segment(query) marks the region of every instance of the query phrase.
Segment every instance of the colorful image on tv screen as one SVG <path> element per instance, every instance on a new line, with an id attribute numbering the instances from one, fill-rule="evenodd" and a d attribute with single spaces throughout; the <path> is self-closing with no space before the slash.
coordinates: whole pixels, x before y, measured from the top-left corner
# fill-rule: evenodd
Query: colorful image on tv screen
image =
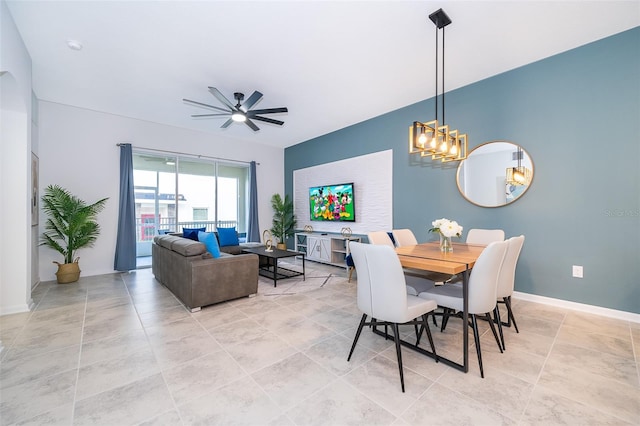
<path id="1" fill-rule="evenodd" d="M 354 194 L 352 182 L 347 184 L 329 185 L 309 188 L 310 214 L 310 219 L 317 221 L 355 221 Z"/>

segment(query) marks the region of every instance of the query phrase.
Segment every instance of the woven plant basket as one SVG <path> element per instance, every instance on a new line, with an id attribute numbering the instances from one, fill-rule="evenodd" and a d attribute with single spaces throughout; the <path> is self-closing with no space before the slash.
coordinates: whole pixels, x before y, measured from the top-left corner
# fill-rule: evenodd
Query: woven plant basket
<path id="1" fill-rule="evenodd" d="M 58 265 L 58 271 L 56 272 L 57 282 L 61 284 L 73 283 L 79 280 L 81 269 L 80 271 L 78 260 L 79 262 L 79 257 L 74 260 L 73 263 L 62 264 L 53 260 L 53 263 Z"/>

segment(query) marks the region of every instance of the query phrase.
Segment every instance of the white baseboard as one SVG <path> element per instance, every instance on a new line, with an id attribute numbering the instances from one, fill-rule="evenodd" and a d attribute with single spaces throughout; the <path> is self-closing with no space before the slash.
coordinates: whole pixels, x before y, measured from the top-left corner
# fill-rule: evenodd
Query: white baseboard
<path id="1" fill-rule="evenodd" d="M 603 316 L 636 323 L 640 323 L 640 314 L 617 310 L 591 305 L 568 301 L 520 292 L 514 291 L 513 298 L 523 300 L 549 305 Z"/>
<path id="2" fill-rule="evenodd" d="M 30 312 L 35 306 L 33 299 L 30 298 L 25 304 L 15 305 L 3 307 L 0 307 L 0 316 L 8 315 L 18 313 Z"/>

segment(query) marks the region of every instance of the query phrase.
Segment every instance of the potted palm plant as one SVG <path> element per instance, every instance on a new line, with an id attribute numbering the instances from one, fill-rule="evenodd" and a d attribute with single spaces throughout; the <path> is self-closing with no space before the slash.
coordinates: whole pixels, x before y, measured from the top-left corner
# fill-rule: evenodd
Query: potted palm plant
<path id="1" fill-rule="evenodd" d="M 79 257 L 75 257 L 76 251 L 82 248 L 93 246 L 100 232 L 100 227 L 96 220 L 98 213 L 102 211 L 108 198 L 104 198 L 90 205 L 72 194 L 67 190 L 57 185 L 48 185 L 45 190 L 42 200 L 43 211 L 49 216 L 45 223 L 45 231 L 42 236 L 41 245 L 47 246 L 59 252 L 64 257 L 64 263 L 54 262 L 59 266 L 56 275 L 58 283 L 70 283 L 78 281 L 80 274 L 79 263 Z"/>
<path id="2" fill-rule="evenodd" d="M 294 210 L 293 203 L 289 196 L 285 195 L 284 199 L 277 193 L 272 196 L 271 201 L 272 207 L 274 211 L 271 232 L 278 240 L 277 248 L 279 249 L 286 250 L 286 239 L 293 235 L 297 223 L 293 212 Z"/>

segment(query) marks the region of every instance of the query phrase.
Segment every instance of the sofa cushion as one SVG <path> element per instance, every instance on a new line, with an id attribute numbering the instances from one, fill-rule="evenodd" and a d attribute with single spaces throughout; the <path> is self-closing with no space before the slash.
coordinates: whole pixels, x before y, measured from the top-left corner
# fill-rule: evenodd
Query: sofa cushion
<path id="1" fill-rule="evenodd" d="M 228 246 L 235 246 L 239 245 L 239 241 L 236 229 L 235 227 L 231 228 L 217 228 L 218 235 L 219 241 L 221 247 Z"/>
<path id="2" fill-rule="evenodd" d="M 159 245 L 170 250 L 173 243 L 174 242 L 182 239 L 181 237 L 166 235 L 160 235 L 154 237 L 154 242 Z"/>
<path id="3" fill-rule="evenodd" d="M 216 236 L 214 233 L 198 232 L 198 240 L 205 245 L 206 249 L 211 254 L 213 258 L 220 258 L 220 250 Z"/>
<path id="4" fill-rule="evenodd" d="M 238 246 L 226 246 L 220 247 L 220 251 L 223 253 L 227 253 L 233 255 L 238 255 L 243 253 L 243 249 L 244 247 L 240 245 L 236 245 Z"/>
<path id="5" fill-rule="evenodd" d="M 198 232 L 204 232 L 206 231 L 206 227 L 201 227 L 203 228 L 183 228 L 183 237 L 186 238 L 196 241 L 198 241 Z"/>
<path id="6" fill-rule="evenodd" d="M 171 250 L 186 257 L 200 255 L 206 252 L 206 248 L 204 244 L 184 238 L 180 238 L 174 242 L 171 246 Z"/>

